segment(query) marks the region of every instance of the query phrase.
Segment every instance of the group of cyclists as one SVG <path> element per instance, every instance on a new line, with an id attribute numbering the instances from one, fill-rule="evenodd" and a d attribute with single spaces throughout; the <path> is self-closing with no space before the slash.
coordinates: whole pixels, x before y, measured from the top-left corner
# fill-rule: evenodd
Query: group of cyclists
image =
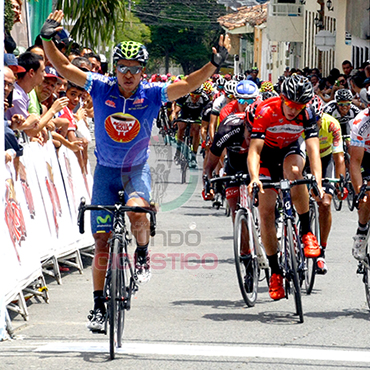
<path id="1" fill-rule="evenodd" d="M 327 245 L 332 223 L 331 204 L 334 195 L 343 200 L 348 193 L 347 188 L 327 181 L 322 185 L 322 179 L 333 178 L 348 178 L 350 172 L 355 190 L 357 194 L 370 165 L 368 160 L 369 146 L 368 133 L 370 129 L 369 108 L 361 110 L 353 103 L 353 93 L 347 87 L 335 90 L 334 99 L 326 103 L 314 91 L 313 85 L 309 79 L 297 74 L 281 78 L 278 95 L 271 81 L 260 82 L 260 87 L 248 76 L 237 75 L 226 79 L 220 75 L 215 75 L 198 89 L 174 102 L 169 110 L 170 122 L 179 117 L 196 121 L 190 132 L 193 142 L 193 156 L 189 167 L 196 167 L 196 155 L 199 144 L 199 135 L 192 134 L 197 130 L 201 132 L 202 147 L 205 151 L 203 174 L 204 187 L 202 193 L 204 200 L 212 200 L 219 189 L 214 189 L 210 181 L 214 176 L 248 173 L 250 177 L 249 193 L 252 194 L 252 187 L 257 185 L 260 191 L 259 211 L 261 220 L 261 237 L 269 262 L 271 273 L 269 292 L 271 299 L 278 300 L 285 296 L 282 273 L 278 258 L 278 240 L 275 227 L 276 190 L 263 189 L 263 180 L 278 181 L 283 178 L 294 180 L 302 178 L 305 173 L 312 173 L 318 182 L 319 194 L 315 196 L 319 211 L 320 240 L 312 233 L 309 216 L 309 194 L 305 184 L 292 188 L 292 197 L 300 222 L 300 228 L 305 257 L 316 259 L 316 274 L 326 274 L 328 269 L 325 258 Z M 360 260 L 365 257 L 366 249 L 365 241 L 370 217 L 370 209 L 365 199 L 359 205 L 359 223 L 352 252 L 354 257 Z M 239 200 L 239 188 L 234 182 L 226 182 L 225 193 L 233 223 Z M 175 162 L 180 154 L 180 149 L 186 123 L 177 131 L 177 146 Z M 245 255 L 243 259 L 247 272 L 245 277 L 246 285 L 250 286 L 248 246 L 245 246 Z M 350 166 L 345 164 L 344 151 L 351 156 Z M 367 93 L 370 100 L 370 86 Z"/>
<path id="2" fill-rule="evenodd" d="M 175 123 L 177 129 L 175 163 L 179 158 L 187 124 L 181 120 L 191 120 L 192 154 L 189 166 L 195 169 L 198 165 L 196 157 L 201 143 L 205 156 L 203 165 L 204 181 L 203 196 L 205 200 L 212 199 L 215 194 L 209 181 L 215 175 L 249 173 L 250 179 L 248 190 L 251 195 L 255 185 L 259 188 L 259 209 L 261 221 L 261 236 L 271 271 L 269 286 L 270 297 L 277 301 L 285 296 L 282 273 L 278 257 L 278 241 L 275 228 L 275 206 L 277 193 L 273 190 L 263 188 L 263 179 L 279 180 L 283 178 L 291 180 L 300 179 L 307 168 L 308 156 L 310 172 L 316 177 L 319 192 L 314 196 L 320 208 L 320 241 L 312 232 L 309 217 L 309 193 L 305 185 L 292 188 L 292 197 L 299 218 L 305 257 L 317 258 L 318 273 L 326 274 L 325 252 L 331 225 L 330 203 L 334 191 L 340 192 L 339 197 L 345 197 L 344 190 L 322 185 L 322 178 L 328 176 L 332 157 L 334 159 L 336 176 L 345 175 L 342 132 L 350 136 L 350 173 L 356 194 L 362 184 L 363 168 L 365 176 L 369 171 L 370 129 L 369 107 L 359 112 L 351 105 L 352 93 L 346 89 L 337 90 L 333 101 L 325 105 L 315 93 L 311 82 L 305 77 L 295 74 L 279 80 L 279 94 L 272 83 L 257 81 L 258 69 L 246 77 L 242 75 L 228 77 L 215 74 L 227 58 L 230 47 L 229 36 L 220 36 L 218 47 L 212 48 L 211 61 L 187 77 L 160 83 L 143 80 L 149 55 L 144 45 L 131 41 L 124 41 L 115 46 L 113 54 L 115 77 L 110 77 L 97 73 L 85 71 L 70 63 L 52 40 L 62 28 L 63 11 L 56 11 L 49 15 L 40 33 L 46 55 L 59 74 L 91 95 L 94 109 L 97 166 L 94 175 L 92 204 L 113 204 L 119 200 L 118 193 L 124 187 L 126 205 L 131 206 L 150 207 L 150 171 L 147 163 L 152 125 L 164 105 L 170 121 Z M 102 332 L 106 318 L 105 298 L 103 291 L 108 258 L 108 246 L 112 225 L 111 218 L 105 211 L 94 211 L 90 217 L 95 244 L 95 255 L 92 269 L 94 306 L 89 316 L 88 328 L 94 332 Z M 136 279 L 140 284 L 150 280 L 150 257 L 148 251 L 150 223 L 144 214 L 129 213 L 132 233 L 137 243 L 134 265 Z M 360 203 L 358 228 L 352 253 L 357 260 L 365 257 L 367 227 L 370 216 L 370 204 L 365 197 Z M 239 197 L 239 189 L 234 183 L 227 183 L 226 196 L 233 220 Z M 248 266 L 248 245 L 243 250 L 244 263 Z M 250 279 L 247 268 L 246 281 Z M 352 122 L 352 130 L 347 126 Z"/>

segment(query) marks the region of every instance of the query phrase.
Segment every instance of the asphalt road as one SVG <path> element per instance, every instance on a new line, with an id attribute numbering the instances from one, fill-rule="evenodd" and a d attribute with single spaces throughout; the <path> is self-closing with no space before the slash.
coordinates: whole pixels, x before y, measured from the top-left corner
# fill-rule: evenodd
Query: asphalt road
<path id="1" fill-rule="evenodd" d="M 233 260 L 231 219 L 224 216 L 224 209 L 213 209 L 210 202 L 201 200 L 201 170 L 191 171 L 191 183 L 182 185 L 178 168 L 172 162 L 173 152 L 171 147 L 165 147 L 154 137 L 151 150 L 151 163 L 154 183 L 153 189 L 162 206 L 158 216 L 158 233 L 151 243 L 153 280 L 140 288 L 132 303 L 132 309 L 127 315 L 123 346 L 114 361 L 108 361 L 108 336 L 92 334 L 86 329 L 87 315 L 92 306 L 91 260 L 84 257 L 85 270 L 82 275 L 73 270 L 63 274 L 63 284 L 59 285 L 52 280 L 48 281 L 50 300 L 49 305 L 32 297 L 28 302 L 30 318 L 26 323 L 17 315 L 13 320 L 17 339 L 0 343 L 0 369 L 101 369 L 103 365 L 107 369 L 250 369 L 370 369 L 369 314 L 361 277 L 356 275 L 357 265 L 351 254 L 352 236 L 356 228 L 357 216 L 344 205 L 342 212 L 333 212 L 333 226 L 328 245 L 327 260 L 329 271 L 327 275 L 318 277 L 313 292 L 310 296 L 303 295 L 304 324 L 298 323 L 292 298 L 274 302 L 269 298 L 265 281 L 261 282 L 256 306 L 248 309 L 243 302 L 237 283 Z"/>

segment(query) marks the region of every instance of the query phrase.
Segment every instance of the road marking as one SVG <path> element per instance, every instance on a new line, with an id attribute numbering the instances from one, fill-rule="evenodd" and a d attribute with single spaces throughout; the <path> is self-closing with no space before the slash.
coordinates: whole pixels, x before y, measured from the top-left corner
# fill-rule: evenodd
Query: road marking
<path id="1" fill-rule="evenodd" d="M 213 346 L 191 345 L 158 344 L 146 343 L 124 343 L 122 348 L 117 348 L 117 353 L 126 354 L 150 354 L 155 355 L 184 356 L 223 357 L 271 358 L 328 361 L 345 362 L 361 362 L 370 363 L 370 351 L 365 351 L 342 350 L 328 349 L 329 350 L 289 347 L 272 347 L 268 346 L 264 347 L 250 346 L 246 347 L 238 346 Z M 85 343 L 73 342 L 66 343 L 60 342 L 57 342 L 38 347 L 35 351 L 39 352 L 108 352 L 108 343 L 89 342 Z"/>

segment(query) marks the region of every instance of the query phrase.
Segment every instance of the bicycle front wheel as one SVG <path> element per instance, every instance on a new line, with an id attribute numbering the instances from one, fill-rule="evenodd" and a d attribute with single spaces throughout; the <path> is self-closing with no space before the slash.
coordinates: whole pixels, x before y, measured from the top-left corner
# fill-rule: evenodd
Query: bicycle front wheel
<path id="1" fill-rule="evenodd" d="M 287 275 L 292 282 L 294 298 L 295 302 L 296 309 L 296 313 L 299 317 L 299 320 L 302 324 L 304 320 L 303 313 L 303 309 L 302 305 L 300 284 L 298 276 L 296 251 L 299 244 L 298 235 L 293 230 L 293 226 L 292 221 L 288 218 L 286 228 L 285 243 L 286 241 L 285 251 L 286 255 L 288 252 L 288 257 L 287 259 L 289 271 L 286 271 Z"/>
<path id="2" fill-rule="evenodd" d="M 365 262 L 365 265 L 363 267 L 364 272 L 363 281 L 365 288 L 365 293 L 368 306 L 370 309 L 370 271 L 369 269 L 370 257 L 368 253 L 367 255 L 364 262 Z"/>
<path id="3" fill-rule="evenodd" d="M 255 240 L 249 240 L 250 252 L 249 258 L 242 254 L 243 247 L 243 243 L 246 243 L 249 236 L 248 221 L 246 211 L 243 209 L 239 209 L 235 217 L 234 230 L 234 254 L 237 277 L 242 296 L 248 307 L 254 307 L 257 298 L 258 280 L 259 271 L 258 270 L 258 263 L 253 244 Z"/>
<path id="4" fill-rule="evenodd" d="M 305 258 L 306 267 L 305 272 L 305 282 L 306 294 L 311 294 L 314 285 L 316 273 L 316 264 L 317 258 Z M 318 241 L 320 240 L 319 233 L 319 221 L 318 206 L 316 202 L 312 199 L 310 199 L 309 210 L 309 216 L 311 229 Z"/>
<path id="5" fill-rule="evenodd" d="M 119 262 L 120 241 L 117 239 L 113 239 L 113 247 L 111 251 L 111 276 L 109 284 L 109 292 L 110 294 L 108 304 L 109 330 L 109 341 L 110 357 L 112 361 L 115 357 L 115 348 L 121 344 L 121 341 L 123 330 L 124 313 L 122 309 L 122 287 L 123 283 L 122 276 L 123 271 L 122 266 Z"/>
<path id="6" fill-rule="evenodd" d="M 129 285 L 128 280 L 128 274 L 127 257 L 120 254 L 120 259 L 119 267 L 117 283 L 118 299 L 117 310 L 117 326 L 116 335 L 117 347 L 120 348 L 122 347 L 122 340 L 124 329 L 124 322 L 125 318 L 126 306 L 128 298 Z"/>
<path id="7" fill-rule="evenodd" d="M 340 211 L 341 210 L 343 201 L 341 199 L 340 201 L 336 192 L 334 192 L 333 199 L 333 204 L 336 211 Z"/>
<path id="8" fill-rule="evenodd" d="M 347 185 L 348 194 L 347 197 L 347 202 L 349 210 L 352 211 L 354 210 L 354 200 L 355 194 L 354 189 L 352 183 L 349 182 Z"/>

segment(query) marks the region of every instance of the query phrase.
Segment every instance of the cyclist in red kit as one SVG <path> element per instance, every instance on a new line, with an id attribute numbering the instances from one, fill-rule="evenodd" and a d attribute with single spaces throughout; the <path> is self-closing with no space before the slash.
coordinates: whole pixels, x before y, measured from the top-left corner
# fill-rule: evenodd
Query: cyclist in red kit
<path id="1" fill-rule="evenodd" d="M 278 242 L 275 227 L 275 214 L 276 192 L 271 189 L 263 190 L 262 178 L 277 181 L 283 178 L 292 180 L 301 179 L 305 163 L 305 151 L 307 150 L 311 165 L 312 174 L 316 177 L 321 195 L 323 192 L 321 186 L 321 165 L 319 149 L 318 127 L 316 121 L 315 112 L 310 106 L 306 109 L 306 104 L 313 98 L 313 89 L 309 80 L 303 76 L 293 75 L 282 83 L 281 96 L 268 99 L 258 105 L 255 114 L 248 157 L 248 168 L 251 179 L 248 192 L 252 193 L 253 184 L 256 183 L 260 189 L 260 203 L 259 208 L 261 219 L 261 237 L 268 257 L 271 270 L 271 277 L 269 287 L 270 297 L 275 300 L 282 299 L 285 295 L 283 284 L 282 270 L 278 261 Z M 316 238 L 310 230 L 309 213 L 309 198 L 307 188 L 304 184 L 292 188 L 292 198 L 300 219 L 301 226 L 302 240 L 306 257 L 318 257 L 321 252 Z M 304 131 L 305 141 L 301 136 Z"/>

